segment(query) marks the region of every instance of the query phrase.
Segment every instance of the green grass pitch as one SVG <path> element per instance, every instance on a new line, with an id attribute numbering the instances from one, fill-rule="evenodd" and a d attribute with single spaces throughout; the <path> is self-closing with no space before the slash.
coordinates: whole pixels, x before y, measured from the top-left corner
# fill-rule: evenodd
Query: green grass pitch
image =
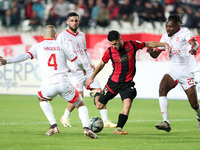
<path id="1" fill-rule="evenodd" d="M 192 150 L 199 149 L 200 145 L 200 134 L 197 129 L 197 123 L 195 113 L 190 106 L 188 101 L 177 101 L 169 100 L 169 116 L 172 129 L 169 133 L 157 130 L 154 126 L 157 123 L 162 121 L 158 100 L 143 100 L 135 99 L 133 103 L 127 123 L 123 129 L 130 133 L 127 135 L 113 135 L 114 128 L 105 128 L 98 134 L 99 138 L 97 139 L 91 139 L 83 136 L 82 126 L 78 116 L 78 111 L 74 110 L 71 116 L 71 122 L 72 128 L 64 128 L 59 121 L 60 117 L 62 116 L 67 105 L 66 101 L 59 97 L 56 98 L 51 102 L 58 125 L 60 129 L 60 134 L 54 135 L 50 137 L 46 136 L 45 133 L 49 128 L 49 124 L 39 105 L 39 103 L 36 96 L 3 95 L 0 95 L 0 150 L 161 150 Z M 117 123 L 118 115 L 122 108 L 122 103 L 120 99 L 116 98 L 109 102 L 107 106 L 109 119 L 116 123 Z M 99 111 L 95 108 L 92 98 L 84 98 L 84 99 L 89 111 L 89 117 L 100 116 Z"/>

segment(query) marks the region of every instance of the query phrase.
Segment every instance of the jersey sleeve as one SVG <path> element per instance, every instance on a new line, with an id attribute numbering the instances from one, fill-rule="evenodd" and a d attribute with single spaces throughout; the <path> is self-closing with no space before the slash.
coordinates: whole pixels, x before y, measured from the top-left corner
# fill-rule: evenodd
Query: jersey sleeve
<path id="1" fill-rule="evenodd" d="M 144 44 L 146 43 L 136 40 L 132 42 L 135 44 L 137 50 L 140 49 L 141 49 L 146 45 Z"/>
<path id="2" fill-rule="evenodd" d="M 31 55 L 31 59 L 36 58 L 37 58 L 37 44 L 34 44 L 27 53 L 29 53 Z"/>
<path id="3" fill-rule="evenodd" d="M 106 63 L 109 61 L 110 57 L 109 49 L 107 49 L 104 54 L 102 58 L 102 61 Z"/>
<path id="4" fill-rule="evenodd" d="M 186 29 L 185 34 L 185 36 L 184 36 L 186 40 L 186 41 L 190 42 L 191 40 L 195 39 L 195 37 L 193 33 L 188 29 Z"/>

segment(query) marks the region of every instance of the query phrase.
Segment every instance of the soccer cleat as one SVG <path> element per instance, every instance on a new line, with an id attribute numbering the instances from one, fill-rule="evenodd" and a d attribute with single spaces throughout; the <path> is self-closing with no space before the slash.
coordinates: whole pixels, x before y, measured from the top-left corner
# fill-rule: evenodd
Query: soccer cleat
<path id="1" fill-rule="evenodd" d="M 104 121 L 104 127 L 112 128 L 116 128 L 117 126 L 118 125 L 113 123 L 109 120 L 108 119 L 105 123 Z"/>
<path id="2" fill-rule="evenodd" d="M 121 127 L 117 127 L 113 133 L 113 134 L 117 134 L 126 135 L 129 133 L 127 132 L 122 130 Z"/>
<path id="3" fill-rule="evenodd" d="M 59 132 L 59 128 L 58 127 L 52 128 L 50 126 L 50 130 L 49 128 L 48 132 L 45 133 L 47 134 L 45 135 L 50 136 L 54 134 L 58 134 Z"/>
<path id="4" fill-rule="evenodd" d="M 166 121 L 162 122 L 158 124 L 155 125 L 155 127 L 159 130 L 164 130 L 168 132 L 172 131 L 171 130 L 170 124 Z"/>
<path id="5" fill-rule="evenodd" d="M 198 119 L 197 118 L 198 124 L 198 130 L 200 133 L 200 120 Z"/>
<path id="6" fill-rule="evenodd" d="M 63 125 L 65 127 L 72 127 L 70 123 L 70 118 L 68 119 L 64 119 L 61 117 L 60 121 Z"/>
<path id="7" fill-rule="evenodd" d="M 93 131 L 89 130 L 84 130 L 84 136 L 90 137 L 92 139 L 97 139 L 98 137 Z"/>

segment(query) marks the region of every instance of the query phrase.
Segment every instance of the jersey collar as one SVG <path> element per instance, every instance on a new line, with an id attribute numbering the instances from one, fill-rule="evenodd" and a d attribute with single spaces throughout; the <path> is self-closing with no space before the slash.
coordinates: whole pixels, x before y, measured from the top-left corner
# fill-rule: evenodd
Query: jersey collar
<path id="1" fill-rule="evenodd" d="M 67 32 L 70 34 L 74 36 L 76 36 L 80 33 L 78 31 L 75 33 L 70 32 L 67 28 L 66 31 Z"/>

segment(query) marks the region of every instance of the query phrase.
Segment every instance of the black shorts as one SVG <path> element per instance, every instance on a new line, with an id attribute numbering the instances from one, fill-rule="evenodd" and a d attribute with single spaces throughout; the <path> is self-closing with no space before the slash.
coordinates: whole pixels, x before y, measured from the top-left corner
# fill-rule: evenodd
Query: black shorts
<path id="1" fill-rule="evenodd" d="M 98 101 L 103 104 L 107 104 L 107 102 L 111 99 L 112 99 L 119 93 L 121 97 L 122 101 L 127 98 L 129 98 L 133 101 L 134 98 L 136 97 L 137 93 L 136 89 L 134 87 L 135 83 L 132 81 L 125 82 L 119 83 L 115 82 L 110 79 L 109 79 L 106 85 L 102 91 L 100 95 L 100 97 Z"/>

